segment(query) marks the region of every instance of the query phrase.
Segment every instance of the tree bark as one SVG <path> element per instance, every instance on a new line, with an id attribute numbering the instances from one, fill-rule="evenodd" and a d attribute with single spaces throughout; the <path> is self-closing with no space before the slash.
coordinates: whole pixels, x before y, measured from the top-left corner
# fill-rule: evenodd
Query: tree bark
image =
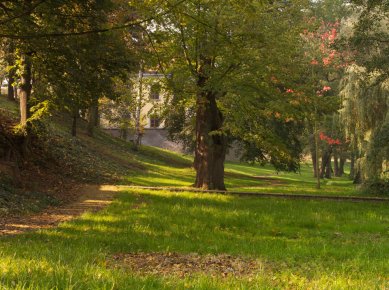
<path id="1" fill-rule="evenodd" d="M 92 137 L 94 136 L 94 129 L 96 126 L 96 125 L 98 118 L 98 102 L 97 100 L 93 100 L 93 101 L 89 107 L 88 110 L 88 117 L 87 134 Z"/>
<path id="2" fill-rule="evenodd" d="M 20 97 L 20 123 L 24 128 L 27 124 L 27 121 L 29 117 L 29 100 L 31 95 L 32 87 L 31 81 L 32 79 L 32 72 L 30 56 L 25 54 L 21 54 L 21 65 L 22 71 L 21 73 L 19 99 Z"/>
<path id="3" fill-rule="evenodd" d="M 315 133 L 313 133 L 309 138 L 309 146 L 311 157 L 313 168 L 313 174 L 316 179 L 317 175 L 317 160 L 315 144 Z"/>
<path id="4" fill-rule="evenodd" d="M 13 84 L 15 80 L 12 70 L 8 73 L 8 92 L 7 94 L 8 100 L 13 101 L 15 101 L 15 90 Z"/>
<path id="5" fill-rule="evenodd" d="M 141 145 L 142 134 L 143 136 L 141 121 L 141 113 L 143 101 L 143 71 L 144 67 L 143 66 L 143 62 L 140 63 L 140 68 L 138 80 L 139 81 L 138 86 L 138 91 L 137 102 L 135 110 L 135 128 L 134 149 L 138 151 Z"/>
<path id="6" fill-rule="evenodd" d="M 340 172 L 339 157 L 337 153 L 335 151 L 334 156 L 334 174 L 336 177 L 340 177 L 341 176 Z"/>
<path id="7" fill-rule="evenodd" d="M 15 66 L 15 51 L 13 42 L 10 40 L 8 44 L 8 54 L 6 58 L 7 59 L 6 61 L 9 68 L 8 71 L 8 87 L 7 96 L 8 100 L 13 101 L 17 100 L 16 99 L 15 90 L 13 84 L 15 80 L 15 76 L 16 70 L 14 66 Z"/>
<path id="8" fill-rule="evenodd" d="M 331 178 L 331 160 L 332 150 L 333 149 L 329 148 L 323 152 L 322 157 L 321 169 L 320 174 L 320 178 L 325 178 L 323 177 L 330 178 Z"/>
<path id="9" fill-rule="evenodd" d="M 350 164 L 350 179 L 354 179 L 355 175 L 355 153 L 353 152 L 351 153 Z"/>
<path id="10" fill-rule="evenodd" d="M 344 175 L 344 167 L 347 160 L 348 159 L 343 156 L 340 156 L 339 171 L 339 175 L 340 177 Z"/>
<path id="11" fill-rule="evenodd" d="M 313 174 L 316 179 L 317 175 L 317 164 L 315 163 L 317 162 L 316 158 L 317 160 L 316 156 L 316 152 L 315 150 L 311 150 L 311 156 L 313 168 Z"/>
<path id="12" fill-rule="evenodd" d="M 332 178 L 332 170 L 331 159 L 331 155 L 330 155 L 326 165 L 325 176 L 325 178 L 330 179 Z"/>
<path id="13" fill-rule="evenodd" d="M 194 166 L 196 170 L 196 180 L 194 186 L 198 188 L 213 190 L 226 190 L 224 182 L 224 164 L 227 148 L 227 141 L 225 136 L 219 132 L 215 132 L 221 129 L 224 121 L 222 113 L 217 106 L 216 99 L 216 93 L 205 90 L 202 90 L 199 94 L 197 98 L 196 127 L 196 142 Z M 200 77 L 199 82 L 199 87 L 202 87 L 206 80 Z"/>
<path id="14" fill-rule="evenodd" d="M 78 110 L 76 110 L 73 112 L 72 123 L 72 128 L 71 132 L 73 137 L 76 137 L 77 133 L 77 122 L 79 115 Z"/>

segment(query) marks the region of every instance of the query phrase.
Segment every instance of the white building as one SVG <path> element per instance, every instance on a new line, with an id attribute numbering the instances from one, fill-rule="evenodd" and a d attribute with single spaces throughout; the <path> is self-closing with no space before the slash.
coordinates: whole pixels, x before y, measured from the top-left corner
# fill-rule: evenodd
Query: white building
<path id="1" fill-rule="evenodd" d="M 130 82 L 133 101 L 135 104 L 133 111 L 128 114 L 130 126 L 128 133 L 124 134 L 125 138 L 130 141 L 134 140 L 137 124 L 137 118 L 139 118 L 139 122 L 142 133 L 141 143 L 145 145 L 154 146 L 178 152 L 182 152 L 183 149 L 181 145 L 174 142 L 169 141 L 167 137 L 168 135 L 163 118 L 161 116 L 162 111 L 169 101 L 169 91 L 165 89 L 164 83 L 165 75 L 154 72 L 142 72 Z M 123 137 L 121 125 L 117 122 L 110 122 L 102 114 L 100 124 L 104 130 L 117 137 Z M 123 108 L 111 109 L 110 113 L 118 115 L 118 110 L 123 110 Z"/>

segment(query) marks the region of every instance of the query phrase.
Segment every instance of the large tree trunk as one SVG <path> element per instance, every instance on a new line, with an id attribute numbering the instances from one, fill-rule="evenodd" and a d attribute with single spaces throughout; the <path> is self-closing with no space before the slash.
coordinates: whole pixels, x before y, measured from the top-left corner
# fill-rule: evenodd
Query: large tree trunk
<path id="1" fill-rule="evenodd" d="M 199 93 L 197 100 L 196 129 L 196 142 L 194 166 L 196 170 L 196 180 L 194 186 L 200 188 L 211 190 L 226 190 L 224 182 L 224 164 L 227 148 L 227 141 L 225 136 L 219 132 L 215 132 L 221 129 L 224 121 L 222 113 L 217 106 L 216 99 L 216 93 L 204 90 Z M 200 83 L 205 80 L 200 79 Z"/>

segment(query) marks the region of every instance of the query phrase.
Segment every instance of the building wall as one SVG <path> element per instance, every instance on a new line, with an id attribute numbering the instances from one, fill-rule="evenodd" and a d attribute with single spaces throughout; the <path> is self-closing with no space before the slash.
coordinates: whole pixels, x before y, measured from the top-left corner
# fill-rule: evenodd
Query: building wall
<path id="1" fill-rule="evenodd" d="M 152 128 L 150 122 L 150 115 L 154 110 L 157 113 L 160 108 L 162 108 L 168 96 L 168 92 L 164 89 L 163 82 L 164 75 L 156 73 L 143 73 L 143 85 L 142 89 L 143 93 L 143 105 L 141 109 L 141 123 L 145 129 Z M 159 84 L 161 88 L 159 95 L 159 99 L 155 100 L 151 98 L 151 86 Z M 158 128 L 164 128 L 164 124 L 163 119 Z M 135 85 L 135 89 L 139 91 L 139 82 Z"/>
<path id="2" fill-rule="evenodd" d="M 163 129 L 145 129 L 144 134 L 142 138 L 142 145 L 152 146 L 168 150 L 179 153 L 186 153 L 182 145 L 178 143 L 168 140 L 168 135 L 167 130 L 162 128 Z M 232 161 L 239 162 L 241 155 L 240 149 L 238 144 L 233 144 L 229 149 L 226 156 L 226 161 Z M 119 129 L 105 129 L 105 131 L 115 137 L 120 137 L 120 133 Z M 127 140 L 132 142 L 132 136 L 129 136 Z"/>
<path id="3" fill-rule="evenodd" d="M 156 128 L 152 129 L 145 129 L 144 134 L 142 137 L 142 145 L 152 146 L 165 149 L 176 152 L 181 153 L 185 153 L 182 145 L 178 143 L 168 140 L 168 133 L 166 129 L 161 129 Z M 120 129 L 104 129 L 105 132 L 115 137 L 120 137 Z M 133 136 L 129 135 L 127 139 L 129 142 L 133 140 Z"/>
<path id="4" fill-rule="evenodd" d="M 150 123 L 150 115 L 152 111 L 156 111 L 164 105 L 168 96 L 168 92 L 163 87 L 162 80 L 165 75 L 154 73 L 144 73 L 142 82 L 143 84 L 142 88 L 143 94 L 142 98 L 143 102 L 141 110 L 141 124 L 145 130 L 142 139 L 142 145 L 153 146 L 169 150 L 180 153 L 185 153 L 182 144 L 176 143 L 168 140 L 168 133 L 164 126 L 164 121 L 161 122 L 158 128 L 151 128 Z M 238 161 L 241 155 L 239 152 L 239 146 L 235 143 L 229 150 L 226 157 L 226 160 L 231 161 Z M 101 125 L 106 132 L 116 137 L 120 137 L 120 129 L 102 120 Z M 161 89 L 158 100 L 154 100 L 150 98 L 151 92 L 151 87 L 155 84 L 161 84 Z M 138 78 L 133 80 L 133 92 L 139 92 L 139 76 L 136 77 Z M 134 138 L 134 134 L 128 134 L 128 141 L 132 141 Z"/>

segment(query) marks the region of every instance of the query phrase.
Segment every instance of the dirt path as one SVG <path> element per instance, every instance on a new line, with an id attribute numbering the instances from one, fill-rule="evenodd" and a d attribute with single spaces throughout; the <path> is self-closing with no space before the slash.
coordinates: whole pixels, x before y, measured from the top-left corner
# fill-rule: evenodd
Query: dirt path
<path id="1" fill-rule="evenodd" d="M 116 192 L 119 190 L 120 187 L 108 185 L 84 185 L 77 189 L 79 198 L 78 200 L 69 204 L 63 206 L 50 208 L 36 215 L 31 215 L 8 217 L 4 219 L 0 220 L 0 236 L 3 235 L 19 234 L 27 231 L 51 228 L 57 226 L 59 223 L 70 220 L 88 211 L 97 211 L 105 207 L 112 202 Z"/>

